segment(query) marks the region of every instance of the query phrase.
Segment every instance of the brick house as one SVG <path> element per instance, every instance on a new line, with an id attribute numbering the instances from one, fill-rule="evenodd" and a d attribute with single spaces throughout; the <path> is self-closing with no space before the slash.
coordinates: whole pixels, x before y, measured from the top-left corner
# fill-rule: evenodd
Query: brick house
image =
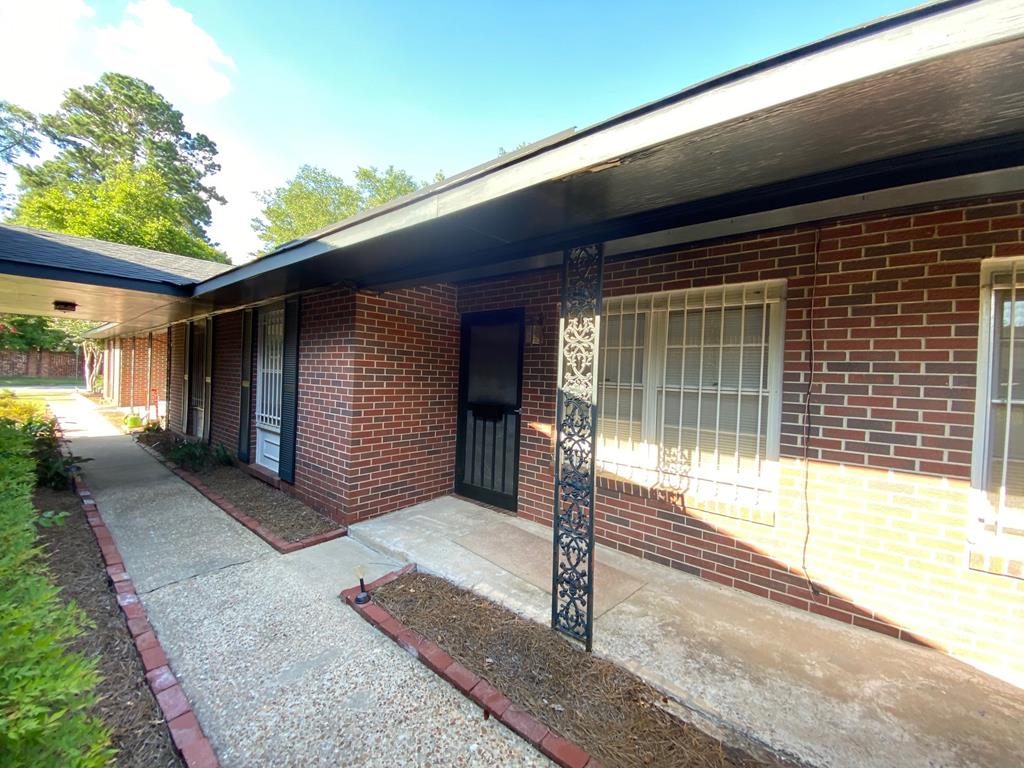
<path id="1" fill-rule="evenodd" d="M 1019 685 L 1024 675 L 1024 309 L 1024 106 L 1024 18 L 1014 2 L 939 3 L 891 17 L 726 75 L 584 130 L 560 134 L 285 246 L 264 258 L 196 282 L 169 317 L 120 317 L 101 333 L 112 339 L 165 333 L 167 425 L 230 449 L 244 467 L 348 525 L 451 492 L 551 526 L 564 458 L 566 372 L 579 364 L 593 370 L 591 512 L 598 543 L 755 595 L 950 653 Z M 569 265 L 583 251 L 599 256 L 585 287 L 601 289 L 595 342 L 582 358 L 570 358 L 574 291 Z"/>

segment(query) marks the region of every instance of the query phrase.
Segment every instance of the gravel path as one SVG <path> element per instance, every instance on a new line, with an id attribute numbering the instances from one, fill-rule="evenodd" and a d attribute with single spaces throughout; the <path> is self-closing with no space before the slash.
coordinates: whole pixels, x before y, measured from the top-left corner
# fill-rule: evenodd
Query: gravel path
<path id="1" fill-rule="evenodd" d="M 88 482 L 140 592 L 141 601 L 204 728 L 224 766 L 548 766 L 549 761 L 462 696 L 342 604 L 337 592 L 353 584 L 355 566 L 364 565 L 369 580 L 398 567 L 397 563 L 345 537 L 288 555 L 278 555 L 123 436 L 110 436 L 109 427 L 87 411 L 91 404 L 83 400 L 59 403 L 58 415 L 74 421 L 73 451 L 96 459 L 83 466 Z M 103 425 L 105 437 L 91 436 L 91 424 Z"/>

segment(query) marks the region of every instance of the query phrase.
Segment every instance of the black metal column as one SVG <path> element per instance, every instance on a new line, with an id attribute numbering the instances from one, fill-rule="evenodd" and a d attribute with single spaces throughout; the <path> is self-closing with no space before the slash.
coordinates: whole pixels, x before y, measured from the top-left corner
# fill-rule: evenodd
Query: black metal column
<path id="1" fill-rule="evenodd" d="M 566 250 L 563 260 L 556 423 L 557 432 L 554 477 L 552 628 L 584 643 L 589 652 L 592 646 L 593 606 L 595 445 L 597 426 L 597 396 L 598 350 L 603 268 L 603 245 L 596 244 Z"/>

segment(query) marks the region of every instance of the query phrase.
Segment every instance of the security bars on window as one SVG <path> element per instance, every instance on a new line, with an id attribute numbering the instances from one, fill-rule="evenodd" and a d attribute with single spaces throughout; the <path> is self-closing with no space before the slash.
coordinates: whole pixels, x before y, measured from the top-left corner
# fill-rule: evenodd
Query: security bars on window
<path id="1" fill-rule="evenodd" d="M 784 282 L 772 281 L 612 298 L 604 300 L 599 379 L 598 466 L 603 472 L 638 483 L 703 498 L 756 506 L 775 488 L 774 460 L 777 456 L 780 397 L 781 305 Z"/>
<path id="2" fill-rule="evenodd" d="M 983 484 L 992 513 L 983 521 L 987 531 L 998 536 L 1007 531 L 1024 534 L 1024 263 L 1015 260 L 1008 269 L 993 274 L 989 321 L 990 330 L 988 371 L 989 369 L 987 441 Z"/>
<path id="3" fill-rule="evenodd" d="M 257 395 L 256 416 L 257 425 L 277 431 L 281 426 L 281 402 L 283 367 L 283 347 L 284 307 L 269 309 L 261 308 L 259 312 L 259 323 Z"/>

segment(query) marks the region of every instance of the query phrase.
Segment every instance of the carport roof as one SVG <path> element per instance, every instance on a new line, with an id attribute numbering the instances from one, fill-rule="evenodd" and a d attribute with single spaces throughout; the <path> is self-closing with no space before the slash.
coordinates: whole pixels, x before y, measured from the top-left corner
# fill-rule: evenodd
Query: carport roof
<path id="1" fill-rule="evenodd" d="M 103 280 L 105 284 L 117 279 L 127 283 L 150 283 L 149 289 L 159 291 L 159 285 L 168 286 L 167 292 L 176 292 L 175 288 L 183 289 L 181 295 L 188 295 L 192 285 L 230 269 L 230 265 L 176 255 L 150 249 L 19 226 L 2 224 L 0 228 L 0 257 L 6 273 L 40 277 L 66 276 L 69 272 L 80 273 L 84 282 L 90 282 L 88 276 Z"/>

